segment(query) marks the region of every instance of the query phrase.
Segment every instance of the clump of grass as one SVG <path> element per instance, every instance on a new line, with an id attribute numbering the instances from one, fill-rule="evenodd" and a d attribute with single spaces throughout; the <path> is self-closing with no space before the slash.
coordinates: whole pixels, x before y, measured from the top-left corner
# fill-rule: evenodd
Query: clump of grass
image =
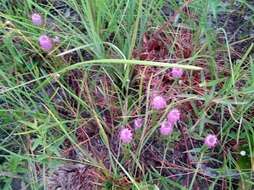
<path id="1" fill-rule="evenodd" d="M 216 1 L 164 1 L 160 0 L 142 1 L 89 1 L 36 1 L 26 0 L 22 2 L 3 1 L 0 6 L 0 129 L 0 189 L 55 189 L 59 187 L 63 189 L 185 189 L 252 189 L 253 151 L 254 100 L 252 96 L 254 79 L 253 68 L 253 44 L 249 44 L 236 58 L 232 47 L 252 37 L 231 42 L 229 28 L 217 28 L 211 21 L 230 9 L 233 5 Z M 253 11 L 252 5 L 244 1 L 233 1 L 245 9 Z M 170 15 L 165 7 L 170 7 Z"/>

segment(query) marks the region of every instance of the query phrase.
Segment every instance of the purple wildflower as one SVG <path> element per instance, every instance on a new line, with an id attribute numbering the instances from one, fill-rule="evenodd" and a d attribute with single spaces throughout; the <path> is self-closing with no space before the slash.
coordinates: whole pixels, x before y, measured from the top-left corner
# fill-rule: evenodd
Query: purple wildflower
<path id="1" fill-rule="evenodd" d="M 171 73 L 172 77 L 177 78 L 178 78 L 182 77 L 183 73 L 183 69 L 179 68 L 172 68 Z"/>
<path id="2" fill-rule="evenodd" d="M 124 144 L 128 144 L 132 141 L 133 135 L 130 129 L 126 128 L 122 128 L 124 129 L 121 129 L 120 134 L 120 139 Z"/>
<path id="3" fill-rule="evenodd" d="M 164 136 L 169 135 L 173 132 L 173 126 L 169 121 L 165 121 L 161 123 L 160 130 L 161 135 L 166 135 Z"/>
<path id="4" fill-rule="evenodd" d="M 143 124 L 143 119 L 141 118 L 136 118 L 134 121 L 134 128 L 137 129 L 141 128 Z"/>
<path id="5" fill-rule="evenodd" d="M 39 38 L 39 43 L 41 47 L 44 51 L 49 52 L 53 47 L 53 43 L 51 38 L 46 35 L 41 35 Z"/>
<path id="6" fill-rule="evenodd" d="M 164 109 L 167 105 L 166 101 L 162 96 L 158 95 L 156 97 L 155 95 L 152 99 L 152 103 L 151 101 L 152 108 L 157 110 Z"/>
<path id="7" fill-rule="evenodd" d="M 179 110 L 175 108 L 173 109 L 168 113 L 167 117 L 168 121 L 172 124 L 174 124 L 180 119 L 180 115 L 181 115 Z"/>
<path id="8" fill-rule="evenodd" d="M 218 142 L 218 140 L 216 136 L 217 135 L 208 134 L 205 139 L 204 144 L 208 146 L 210 148 L 212 148 L 216 146 Z"/>
<path id="9" fill-rule="evenodd" d="M 37 26 L 41 26 L 43 24 L 43 20 L 41 15 L 37 13 L 33 13 L 31 17 L 32 23 Z"/>

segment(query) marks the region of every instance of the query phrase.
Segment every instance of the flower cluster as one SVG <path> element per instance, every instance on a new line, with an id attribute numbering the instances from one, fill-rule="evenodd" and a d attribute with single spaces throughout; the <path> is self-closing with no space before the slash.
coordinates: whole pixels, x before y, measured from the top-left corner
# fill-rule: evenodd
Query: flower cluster
<path id="1" fill-rule="evenodd" d="M 173 128 L 176 123 L 180 120 L 180 111 L 177 109 L 176 108 L 172 109 L 169 113 L 168 112 L 167 119 L 161 123 L 160 127 L 160 131 L 161 135 L 169 135 L 173 132 Z"/>
<path id="2" fill-rule="evenodd" d="M 171 71 L 171 73 L 172 77 L 177 78 L 181 78 L 183 74 L 183 69 L 179 68 L 173 68 Z"/>
<path id="3" fill-rule="evenodd" d="M 45 52 L 49 52 L 53 47 L 53 42 L 51 38 L 46 35 L 41 35 L 39 38 L 39 43 L 41 47 Z"/>
<path id="4" fill-rule="evenodd" d="M 32 23 L 37 26 L 41 26 L 43 23 L 43 19 L 41 15 L 37 13 L 33 13 L 31 17 Z"/>
<path id="5" fill-rule="evenodd" d="M 216 136 L 217 135 L 209 134 L 208 134 L 205 139 L 204 142 L 204 143 L 208 148 L 212 148 L 216 146 L 218 142 L 218 140 Z"/>
<path id="6" fill-rule="evenodd" d="M 160 134 L 166 136 L 166 135 L 170 135 L 173 131 L 174 126 L 180 119 L 180 112 L 178 109 L 174 108 L 168 113 L 167 118 L 166 120 L 161 123 L 159 131 L 160 131 Z M 60 43 L 60 38 L 57 36 L 53 38 L 52 38 L 45 34 L 43 34 L 39 37 L 38 41 L 40 46 L 42 50 L 46 52 L 50 52 L 53 48 L 55 44 Z M 152 97 L 151 104 L 152 108 L 156 110 L 161 110 L 166 108 L 167 106 L 167 102 L 165 98 L 160 95 L 156 95 Z M 131 142 L 133 137 L 133 134 L 131 130 L 127 128 L 123 128 L 120 132 L 120 140 L 125 144 L 127 144 Z M 216 136 L 214 135 L 209 134 L 205 139 L 204 144 L 206 145 L 210 148 L 215 147 L 218 141 Z M 31 16 L 31 20 L 34 25 L 37 26 L 41 26 L 45 23 L 41 15 L 37 13 L 33 13 Z M 181 78 L 183 74 L 183 69 L 179 68 L 172 68 L 171 72 L 171 76 L 174 78 Z M 133 123 L 134 123 L 134 129 L 140 129 L 143 125 L 143 119 L 141 118 L 136 118 Z"/>
<path id="7" fill-rule="evenodd" d="M 121 143 L 128 144 L 132 141 L 133 135 L 130 129 L 126 128 L 124 128 L 120 130 L 120 140 L 123 142 Z"/>
<path id="8" fill-rule="evenodd" d="M 160 95 L 157 95 L 153 97 L 151 103 L 152 108 L 156 110 L 160 110 L 166 108 L 167 104 L 167 103 L 164 97 Z"/>
<path id="9" fill-rule="evenodd" d="M 51 38 L 47 35 L 44 34 L 40 36 L 38 40 L 40 46 L 42 50 L 46 52 L 50 52 L 53 48 L 55 44 L 60 43 L 60 38 L 57 36 L 54 38 L 53 39 Z M 44 22 L 42 17 L 41 15 L 37 13 L 33 13 L 31 16 L 31 20 L 34 25 L 37 26 L 42 26 Z"/>
<path id="10" fill-rule="evenodd" d="M 171 122 L 170 124 L 170 122 L 166 120 L 167 121 L 162 122 L 160 127 L 160 131 L 161 135 L 166 135 L 164 136 L 169 135 L 173 132 L 173 126 Z"/>
<path id="11" fill-rule="evenodd" d="M 141 118 L 136 118 L 134 121 L 134 128 L 136 129 L 140 129 L 142 127 L 143 123 L 143 119 Z"/>
<path id="12" fill-rule="evenodd" d="M 177 109 L 175 108 L 173 109 L 168 113 L 167 118 L 170 123 L 174 124 L 178 121 L 180 120 L 180 111 Z"/>

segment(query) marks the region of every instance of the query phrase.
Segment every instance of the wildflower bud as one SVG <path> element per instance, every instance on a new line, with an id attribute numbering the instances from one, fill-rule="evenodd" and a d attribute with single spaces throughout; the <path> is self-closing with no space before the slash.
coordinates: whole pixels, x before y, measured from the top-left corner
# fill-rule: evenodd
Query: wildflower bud
<path id="1" fill-rule="evenodd" d="M 43 20 L 41 15 L 37 13 L 33 13 L 31 17 L 32 23 L 37 26 L 41 26 L 43 24 Z"/>
<path id="2" fill-rule="evenodd" d="M 160 110 L 160 109 L 164 109 L 167 105 L 166 101 L 163 97 L 158 95 L 159 96 L 154 96 L 151 103 L 153 109 Z"/>
<path id="3" fill-rule="evenodd" d="M 141 118 L 136 118 L 134 121 L 134 128 L 137 129 L 141 128 L 143 124 L 143 119 Z"/>
<path id="4" fill-rule="evenodd" d="M 175 108 L 176 109 L 173 109 L 168 113 L 167 118 L 170 123 L 175 124 L 179 119 L 180 121 L 180 115 L 181 115 L 179 110 Z"/>
<path id="5" fill-rule="evenodd" d="M 208 134 L 205 139 L 204 143 L 207 147 L 208 145 L 208 148 L 212 148 L 216 146 L 218 142 L 218 140 L 216 136 L 217 135 Z"/>
<path id="6" fill-rule="evenodd" d="M 54 43 L 59 44 L 60 43 L 60 39 L 59 36 L 55 36 L 53 39 L 53 41 Z"/>
<path id="7" fill-rule="evenodd" d="M 181 78 L 183 74 L 183 69 L 179 68 L 173 68 L 171 71 L 171 73 L 172 77 L 177 78 Z"/>
<path id="8" fill-rule="evenodd" d="M 122 128 L 124 129 L 121 129 L 120 134 L 120 139 L 124 144 L 128 144 L 132 141 L 133 135 L 130 129 L 126 128 Z"/>
<path id="9" fill-rule="evenodd" d="M 165 121 L 161 123 L 160 130 L 160 134 L 166 136 L 166 135 L 170 135 L 173 131 L 173 126 L 169 121 Z"/>
<path id="10" fill-rule="evenodd" d="M 39 43 L 41 47 L 44 51 L 49 52 L 53 47 L 53 43 L 51 38 L 46 35 L 41 35 L 39 38 Z"/>

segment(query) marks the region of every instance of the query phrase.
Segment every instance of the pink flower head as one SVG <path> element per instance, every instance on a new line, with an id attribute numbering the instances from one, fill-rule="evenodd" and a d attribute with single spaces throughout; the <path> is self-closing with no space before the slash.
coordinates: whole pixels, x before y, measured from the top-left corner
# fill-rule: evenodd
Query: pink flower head
<path id="1" fill-rule="evenodd" d="M 49 52 L 53 47 L 53 43 L 51 38 L 46 35 L 41 35 L 39 38 L 39 43 L 41 47 L 44 51 Z"/>
<path id="2" fill-rule="evenodd" d="M 208 134 L 205 139 L 204 144 L 208 146 L 210 148 L 212 148 L 216 146 L 218 142 L 218 140 L 216 136 L 217 135 Z"/>
<path id="3" fill-rule="evenodd" d="M 157 95 L 153 97 L 152 100 L 151 104 L 153 109 L 160 110 L 160 109 L 164 109 L 167 105 L 166 101 L 162 96 L 158 95 Z"/>
<path id="4" fill-rule="evenodd" d="M 175 124 L 180 118 L 180 114 L 181 115 L 179 110 L 175 108 L 173 109 L 168 113 L 167 118 L 170 123 L 171 121 L 171 124 Z"/>
<path id="5" fill-rule="evenodd" d="M 134 128 L 137 129 L 141 128 L 143 124 L 143 119 L 141 118 L 136 118 L 134 121 Z"/>
<path id="6" fill-rule="evenodd" d="M 165 121 L 161 123 L 160 130 L 161 135 L 166 135 L 164 136 L 169 135 L 173 132 L 173 126 L 169 121 Z"/>
<path id="7" fill-rule="evenodd" d="M 37 26 L 41 26 L 43 24 L 43 20 L 41 15 L 37 13 L 33 13 L 31 17 L 32 23 Z"/>
<path id="8" fill-rule="evenodd" d="M 171 73 L 172 77 L 177 78 L 178 78 L 182 77 L 183 73 L 183 69 L 179 68 L 172 68 Z"/>
<path id="9" fill-rule="evenodd" d="M 120 140 L 125 144 L 129 144 L 132 140 L 133 135 L 130 129 L 126 128 L 122 128 L 124 129 L 121 129 L 120 134 Z"/>

